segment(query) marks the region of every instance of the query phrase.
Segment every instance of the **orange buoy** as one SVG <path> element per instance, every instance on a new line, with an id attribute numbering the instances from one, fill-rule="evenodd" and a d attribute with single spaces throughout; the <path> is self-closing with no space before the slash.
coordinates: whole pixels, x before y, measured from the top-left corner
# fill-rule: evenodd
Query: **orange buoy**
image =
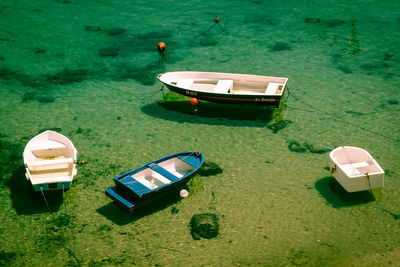
<path id="1" fill-rule="evenodd" d="M 160 54 L 166 53 L 165 52 L 166 46 L 164 42 L 159 42 L 158 45 L 158 50 Z"/>
<path id="2" fill-rule="evenodd" d="M 214 23 L 219 23 L 220 21 L 219 17 L 217 15 L 214 21 L 216 22 Z"/>
<path id="3" fill-rule="evenodd" d="M 194 98 L 191 98 L 190 100 L 190 104 L 193 106 L 195 106 L 199 104 L 199 103 L 198 99 Z"/>

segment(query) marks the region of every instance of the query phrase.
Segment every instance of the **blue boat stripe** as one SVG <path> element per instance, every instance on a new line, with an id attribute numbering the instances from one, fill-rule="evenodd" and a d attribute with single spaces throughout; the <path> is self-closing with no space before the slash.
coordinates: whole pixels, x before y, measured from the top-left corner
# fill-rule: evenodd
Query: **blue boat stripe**
<path id="1" fill-rule="evenodd" d="M 198 166 L 198 158 L 194 158 L 193 156 L 178 156 L 179 159 L 183 161 L 187 164 L 195 168 L 199 167 Z"/>
<path id="2" fill-rule="evenodd" d="M 153 170 L 157 172 L 173 182 L 179 181 L 180 179 L 165 169 L 158 165 L 154 163 L 152 164 L 150 164 L 149 167 Z"/>
<path id="3" fill-rule="evenodd" d="M 132 209 L 134 206 L 134 204 L 127 200 L 116 192 L 115 189 L 116 188 L 110 188 L 106 190 L 106 195 L 108 196 L 115 201 L 119 202 L 121 204 L 128 209 Z"/>
<path id="4" fill-rule="evenodd" d="M 131 176 L 127 176 L 125 177 L 119 181 L 121 184 L 127 187 L 138 195 L 142 195 L 147 193 L 151 191 L 149 188 L 139 182 Z"/>

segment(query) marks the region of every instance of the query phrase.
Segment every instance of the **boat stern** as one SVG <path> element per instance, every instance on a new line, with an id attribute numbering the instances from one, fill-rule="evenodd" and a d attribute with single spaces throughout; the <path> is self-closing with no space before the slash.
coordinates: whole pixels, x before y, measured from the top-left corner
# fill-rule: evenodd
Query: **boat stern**
<path id="1" fill-rule="evenodd" d="M 111 199 L 119 206 L 130 213 L 131 213 L 134 211 L 135 205 L 130 201 L 117 192 L 117 188 L 115 187 L 114 187 L 107 189 L 105 192 L 106 195 Z"/>

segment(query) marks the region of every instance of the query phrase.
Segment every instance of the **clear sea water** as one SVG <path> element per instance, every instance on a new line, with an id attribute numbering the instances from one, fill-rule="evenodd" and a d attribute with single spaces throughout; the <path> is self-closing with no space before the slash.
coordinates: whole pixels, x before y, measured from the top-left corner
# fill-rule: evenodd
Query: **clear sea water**
<path id="1" fill-rule="evenodd" d="M 399 168 L 400 132 L 400 2 L 392 0 L 282 1 L 158 1 L 2 0 L 0 4 L 0 212 L 0 265 L 13 266 L 350 266 L 396 266 L 400 259 L 400 174 Z M 248 109 L 202 103 L 195 109 L 175 95 L 159 93 L 161 85 L 154 77 L 159 73 L 182 70 L 227 72 L 289 77 L 290 93 L 286 107 L 276 116 L 262 109 Z M 205 176 L 196 175 L 188 186 L 190 196 L 185 199 L 174 198 L 132 215 L 125 213 L 105 196 L 104 189 L 113 186 L 113 176 L 165 155 L 188 150 L 202 150 L 207 162 L 220 166 L 223 173 Z M 48 208 L 40 194 L 32 194 L 24 177 L 22 153 L 27 140 L 47 129 L 56 130 L 70 138 L 77 148 L 80 164 L 72 188 L 61 195 L 46 193 Z M 346 194 L 329 174 L 329 150 L 342 145 L 362 147 L 370 152 L 385 170 L 385 187 L 371 192 Z M 218 215 L 219 233 L 216 238 L 196 240 L 191 236 L 189 222 L 194 214 L 211 213 Z M 166 55 L 160 59 L 156 45 L 161 41 L 167 45 Z M 220 23 L 213 22 L 218 14 Z M 157 104 L 162 99 L 167 105 Z"/>

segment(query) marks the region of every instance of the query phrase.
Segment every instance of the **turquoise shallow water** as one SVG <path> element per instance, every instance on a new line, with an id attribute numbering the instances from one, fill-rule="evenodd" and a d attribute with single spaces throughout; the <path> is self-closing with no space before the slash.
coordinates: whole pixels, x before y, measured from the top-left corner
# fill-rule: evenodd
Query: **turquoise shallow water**
<path id="1" fill-rule="evenodd" d="M 400 4 L 396 1 L 287 1 L 166 1 L 150 4 L 146 1 L 81 1 L 75 0 L 41 1 L 10 1 L 0 4 L 0 154 L 1 160 L 0 201 L 1 217 L 0 264 L 14 266 L 111 266 L 115 265 L 164 266 L 240 265 L 247 266 L 322 266 L 360 266 L 393 265 L 400 260 L 399 156 L 400 142 L 399 120 L 400 38 Z M 189 70 L 244 73 L 289 77 L 290 93 L 286 108 L 275 116 L 266 111 L 201 103 L 196 112 L 169 94 L 164 100 L 170 105 L 157 105 L 163 97 L 155 77 L 159 72 Z M 208 176 L 196 175 L 189 185 L 190 198 L 169 200 L 131 216 L 117 208 L 103 193 L 111 185 L 114 176 L 161 156 L 186 150 L 202 150 L 207 161 L 219 166 L 224 173 Z M 53 129 L 69 137 L 77 148 L 79 159 L 88 163 L 78 166 L 78 172 L 71 189 L 62 195 L 48 194 L 49 210 L 40 195 L 32 195 L 24 180 L 22 153 L 27 140 L 46 129 Z M 365 148 L 376 158 L 386 172 L 384 189 L 347 195 L 329 175 L 327 152 L 341 144 Z M 188 223 L 193 215 L 206 212 L 217 214 L 220 226 L 219 235 L 212 239 L 193 240 Z M 155 48 L 160 40 L 167 44 L 167 52 L 161 62 Z M 217 14 L 222 21 L 217 26 L 213 21 Z M 301 153 L 292 148 L 299 147 L 307 148 Z"/>

